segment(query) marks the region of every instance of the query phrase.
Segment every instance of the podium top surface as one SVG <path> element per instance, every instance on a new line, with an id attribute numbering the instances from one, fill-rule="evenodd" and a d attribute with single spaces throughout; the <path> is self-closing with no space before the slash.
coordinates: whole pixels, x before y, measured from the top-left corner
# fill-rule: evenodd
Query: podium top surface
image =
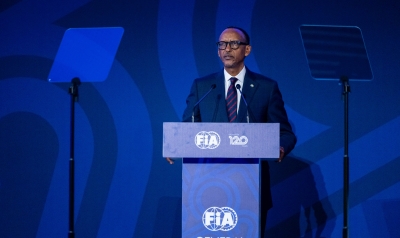
<path id="1" fill-rule="evenodd" d="M 180 158 L 184 157 L 189 158 L 259 158 L 274 159 L 279 157 L 279 123 L 192 123 L 184 122 L 180 123 L 172 122 L 165 122 L 163 125 L 163 157 Z"/>

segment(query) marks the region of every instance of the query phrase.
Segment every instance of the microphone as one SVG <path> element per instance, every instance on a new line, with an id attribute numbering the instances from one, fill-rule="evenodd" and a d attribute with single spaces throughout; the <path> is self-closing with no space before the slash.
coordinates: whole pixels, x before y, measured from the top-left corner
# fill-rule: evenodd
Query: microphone
<path id="1" fill-rule="evenodd" d="M 249 123 L 249 116 L 248 105 L 246 99 L 244 97 L 243 93 L 242 93 L 240 84 L 236 84 L 236 89 L 238 89 L 241 95 L 241 97 L 246 106 L 247 116 L 247 123 Z"/>
<path id="2" fill-rule="evenodd" d="M 197 102 L 193 107 L 192 112 L 192 122 L 194 122 L 194 110 L 199 103 L 214 89 L 216 88 L 216 84 L 212 84 L 211 87 L 207 93 L 198 101 Z"/>

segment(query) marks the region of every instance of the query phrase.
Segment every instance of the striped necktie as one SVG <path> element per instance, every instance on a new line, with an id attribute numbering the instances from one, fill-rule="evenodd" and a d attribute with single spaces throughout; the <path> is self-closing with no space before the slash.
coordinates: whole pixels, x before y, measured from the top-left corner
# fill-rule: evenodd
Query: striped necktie
<path id="1" fill-rule="evenodd" d="M 232 77 L 231 79 L 230 77 L 231 84 L 228 89 L 227 95 L 226 99 L 227 107 L 228 118 L 230 122 L 232 122 L 236 120 L 237 114 L 237 91 L 235 87 L 235 84 L 238 79 L 234 77 Z"/>

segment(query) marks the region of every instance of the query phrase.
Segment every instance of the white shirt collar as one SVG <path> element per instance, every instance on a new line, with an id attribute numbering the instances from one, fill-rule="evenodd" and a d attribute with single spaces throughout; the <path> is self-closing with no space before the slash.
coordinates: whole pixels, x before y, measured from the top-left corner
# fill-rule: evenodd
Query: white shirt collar
<path id="1" fill-rule="evenodd" d="M 244 68 L 240 71 L 238 75 L 234 76 L 230 75 L 226 70 L 227 69 L 224 69 L 225 85 L 228 81 L 229 84 L 228 85 L 229 87 L 230 81 L 228 80 L 232 77 L 234 77 L 238 79 L 238 83 L 240 83 L 242 87 L 242 85 L 244 81 L 244 77 L 246 72 L 246 67 L 242 67 Z"/>

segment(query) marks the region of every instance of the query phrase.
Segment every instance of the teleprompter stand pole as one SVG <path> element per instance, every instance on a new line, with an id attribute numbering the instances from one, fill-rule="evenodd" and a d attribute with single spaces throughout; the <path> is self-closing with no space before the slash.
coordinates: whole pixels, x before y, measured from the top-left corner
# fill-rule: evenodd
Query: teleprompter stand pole
<path id="1" fill-rule="evenodd" d="M 311 75 L 315 80 L 338 80 L 343 89 L 341 96 L 344 102 L 344 147 L 343 170 L 343 230 L 342 232 L 343 238 L 349 238 L 348 214 L 349 204 L 349 153 L 349 97 L 350 89 L 349 80 L 357 80 L 361 81 L 374 79 L 360 27 L 352 26 L 316 25 L 300 25 L 300 31 L 304 48 L 306 54 Z M 332 53 L 334 48 L 335 54 Z"/>
<path id="2" fill-rule="evenodd" d="M 75 238 L 74 225 L 74 170 L 74 141 L 75 135 L 74 137 L 75 125 L 75 104 L 78 100 L 78 87 L 81 83 L 79 78 L 76 77 L 72 79 L 70 88 L 69 89 L 69 93 L 71 96 L 71 108 L 70 131 L 70 149 L 69 172 L 69 227 L 68 238 Z"/>
<path id="3" fill-rule="evenodd" d="M 348 152 L 349 142 L 348 140 L 349 124 L 348 120 L 349 116 L 349 99 L 348 95 L 350 91 L 349 78 L 343 75 L 340 79 L 343 89 L 342 95 L 344 102 L 344 152 L 343 183 L 344 181 L 343 190 L 343 233 L 343 238 L 349 238 L 348 223 L 348 210 L 349 204 L 348 206 L 349 192 L 349 157 Z"/>

